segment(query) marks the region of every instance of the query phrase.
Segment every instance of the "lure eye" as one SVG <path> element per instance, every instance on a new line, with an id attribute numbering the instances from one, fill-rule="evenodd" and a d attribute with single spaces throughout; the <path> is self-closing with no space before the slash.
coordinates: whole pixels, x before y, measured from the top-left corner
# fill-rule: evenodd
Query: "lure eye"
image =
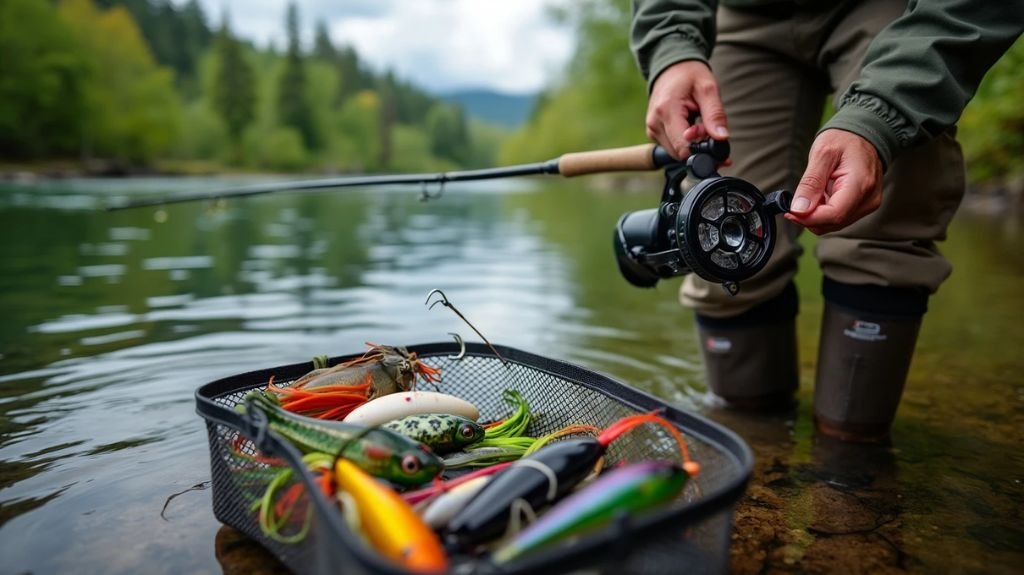
<path id="1" fill-rule="evenodd" d="M 460 433 L 463 438 L 470 439 L 474 437 L 475 433 L 474 428 L 468 425 L 463 425 L 461 428 Z"/>
<path id="2" fill-rule="evenodd" d="M 405 455 L 401 461 L 401 467 L 402 471 L 408 474 L 412 474 L 416 473 L 422 468 L 419 459 L 414 455 Z"/>

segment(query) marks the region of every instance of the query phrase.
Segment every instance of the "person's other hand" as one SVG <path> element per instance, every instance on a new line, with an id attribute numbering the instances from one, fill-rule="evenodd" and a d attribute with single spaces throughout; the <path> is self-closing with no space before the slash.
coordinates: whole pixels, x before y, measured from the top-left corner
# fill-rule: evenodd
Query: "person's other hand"
<path id="1" fill-rule="evenodd" d="M 681 160 L 690 156 L 689 143 L 705 139 L 709 136 L 720 141 L 728 138 L 726 115 L 719 93 L 718 85 L 709 67 L 703 62 L 694 60 L 679 62 L 665 69 L 657 78 L 651 92 L 645 123 L 647 136 L 658 143 L 677 159 Z M 691 125 L 689 121 L 690 113 L 699 111 L 703 122 Z"/>
<path id="2" fill-rule="evenodd" d="M 839 129 L 829 129 L 820 133 L 813 143 L 809 153 L 808 166 L 796 189 L 789 213 L 785 214 L 786 219 L 801 225 L 818 235 L 840 230 L 876 210 L 881 205 L 883 166 L 875 147 L 859 135 Z"/>

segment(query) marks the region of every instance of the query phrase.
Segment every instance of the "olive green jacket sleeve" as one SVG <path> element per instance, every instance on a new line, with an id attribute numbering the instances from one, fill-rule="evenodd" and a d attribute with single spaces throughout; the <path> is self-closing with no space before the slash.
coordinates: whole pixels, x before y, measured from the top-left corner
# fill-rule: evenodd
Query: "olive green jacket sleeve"
<path id="1" fill-rule="evenodd" d="M 874 145 L 886 167 L 903 150 L 951 128 L 975 93 L 983 76 L 1024 30 L 1024 0 L 911 0 L 906 13 L 880 32 L 869 47 L 861 75 L 841 98 L 837 112 L 822 129 L 837 128 L 861 135 Z M 634 0 L 634 15 L 631 36 L 631 46 L 649 86 L 665 68 L 676 62 L 693 59 L 706 61 L 714 42 L 714 12 L 717 2 L 710 0 Z"/>
<path id="2" fill-rule="evenodd" d="M 630 45 L 639 66 L 650 88 L 663 70 L 675 63 L 687 60 L 708 61 L 715 39 L 715 14 L 718 2 L 714 0 L 632 0 L 633 16 Z"/>
<path id="3" fill-rule="evenodd" d="M 944 132 L 953 126 L 976 91 L 984 75 L 1020 35 L 1024 26 L 1024 0 L 912 0 L 906 12 L 882 31 L 869 46 L 861 74 L 842 97 L 837 112 L 822 129 L 837 128 L 856 133 L 873 143 L 886 167 L 904 149 Z"/>

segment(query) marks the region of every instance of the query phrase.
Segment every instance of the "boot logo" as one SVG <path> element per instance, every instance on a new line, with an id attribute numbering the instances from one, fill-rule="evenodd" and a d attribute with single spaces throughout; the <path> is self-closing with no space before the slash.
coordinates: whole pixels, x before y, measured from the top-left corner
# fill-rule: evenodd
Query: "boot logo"
<path id="1" fill-rule="evenodd" d="M 848 337 L 859 340 L 872 342 L 877 341 L 882 341 L 886 340 L 888 336 L 882 333 L 880 324 L 861 320 L 854 320 L 849 328 L 844 329 L 843 333 Z"/>
<path id="2" fill-rule="evenodd" d="M 730 339 L 719 337 L 707 337 L 705 343 L 705 347 L 708 352 L 723 354 L 728 353 L 732 347 L 732 343 Z"/>

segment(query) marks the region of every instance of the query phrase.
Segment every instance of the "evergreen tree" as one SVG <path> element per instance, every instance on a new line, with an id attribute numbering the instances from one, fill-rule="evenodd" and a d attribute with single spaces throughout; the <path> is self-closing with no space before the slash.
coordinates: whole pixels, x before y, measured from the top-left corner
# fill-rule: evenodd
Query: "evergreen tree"
<path id="1" fill-rule="evenodd" d="M 457 163 L 464 163 L 468 158 L 470 150 L 469 134 L 464 112 L 461 107 L 437 103 L 430 110 L 425 119 L 425 128 L 430 144 L 431 153 L 438 157 L 448 159 Z"/>
<path id="2" fill-rule="evenodd" d="M 389 70 L 380 83 L 379 93 L 380 101 L 380 112 L 378 126 L 378 146 L 379 144 L 377 163 L 382 169 L 386 169 L 392 164 L 392 129 L 397 120 L 396 101 L 394 90 L 394 77 Z"/>
<path id="3" fill-rule="evenodd" d="M 96 0 L 97 6 L 104 9 L 122 7 L 130 13 L 141 31 L 157 64 L 173 68 L 179 86 L 183 86 L 188 90 L 194 90 L 195 78 L 199 61 L 203 52 L 210 46 L 214 35 L 207 23 L 205 16 L 197 0 L 190 0 L 179 8 L 173 0 Z"/>
<path id="4" fill-rule="evenodd" d="M 371 72 L 364 68 L 355 49 L 349 45 L 338 49 L 336 58 L 341 85 L 338 94 L 338 104 L 342 103 L 361 91 L 375 88 L 376 81 Z"/>
<path id="5" fill-rule="evenodd" d="M 294 2 L 289 2 L 287 14 L 288 47 L 285 57 L 284 69 L 279 81 L 277 104 L 278 117 L 281 125 L 296 130 L 300 135 L 306 149 L 316 149 L 315 131 L 306 95 L 306 76 L 303 57 L 300 44 L 298 16 L 298 11 Z"/>
<path id="6" fill-rule="evenodd" d="M 255 119 L 256 88 L 254 70 L 245 57 L 241 43 L 231 34 L 226 17 L 217 38 L 214 50 L 216 61 L 212 99 L 214 108 L 221 117 L 236 148 L 240 152 L 241 137 L 245 129 Z"/>
<path id="7" fill-rule="evenodd" d="M 326 24 L 323 20 L 318 20 L 316 24 L 314 36 L 314 44 L 313 55 L 317 58 L 329 62 L 334 61 L 337 56 L 336 51 L 331 41 L 329 33 Z"/>

